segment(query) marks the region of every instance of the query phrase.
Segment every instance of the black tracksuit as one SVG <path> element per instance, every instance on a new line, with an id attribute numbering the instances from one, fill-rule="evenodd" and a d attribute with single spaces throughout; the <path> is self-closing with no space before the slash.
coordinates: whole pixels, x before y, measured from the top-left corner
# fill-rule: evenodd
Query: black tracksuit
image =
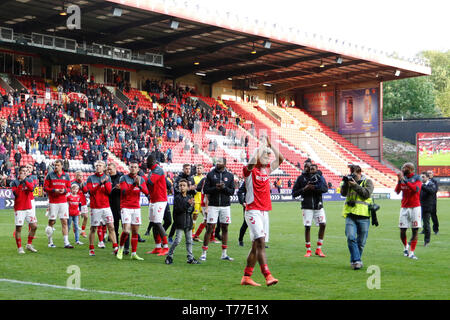
<path id="1" fill-rule="evenodd" d="M 119 182 L 121 177 L 123 176 L 123 172 L 117 172 L 116 175 L 109 177 L 111 178 L 112 190 L 109 196 L 109 201 L 114 220 L 114 227 L 116 235 L 116 239 L 119 239 L 119 221 L 121 221 L 120 197 L 120 189 L 115 189 L 116 186 L 120 186 Z M 128 252 L 129 246 L 129 237 L 128 237 L 125 243 L 124 247 Z"/>
<path id="2" fill-rule="evenodd" d="M 437 182 L 438 181 L 433 178 L 429 179 L 435 184 L 436 188 L 436 192 L 434 196 L 434 203 L 433 208 L 431 212 L 431 217 L 433 224 L 433 230 L 436 234 L 439 230 L 439 223 L 437 215 L 437 192 L 439 188 L 439 186 Z"/>
<path id="3" fill-rule="evenodd" d="M 248 227 L 248 226 L 245 220 L 245 209 L 244 205 L 246 193 L 246 189 L 245 182 L 243 182 L 238 190 L 237 194 L 239 203 L 243 206 L 243 211 L 244 217 L 242 225 L 240 229 L 239 238 L 239 242 L 243 241 L 243 238 L 245 234 Z"/>
<path id="4" fill-rule="evenodd" d="M 423 183 L 422 186 L 420 196 L 420 200 L 422 211 L 423 226 L 424 236 L 424 242 L 426 243 L 430 242 L 430 232 L 431 234 L 430 225 L 430 218 L 432 213 L 435 208 L 435 196 L 437 192 L 437 188 L 435 184 L 430 179 L 428 183 Z"/>
<path id="5" fill-rule="evenodd" d="M 292 197 L 295 198 L 302 195 L 302 209 L 307 209 L 318 210 L 322 208 L 323 204 L 322 194 L 328 192 L 328 187 L 325 180 L 322 175 L 316 172 L 317 179 L 314 190 L 309 190 L 305 191 L 304 188 L 314 175 L 307 173 L 302 173 L 297 179 L 292 190 Z"/>
<path id="6" fill-rule="evenodd" d="M 209 172 L 206 177 L 206 181 L 204 187 L 204 193 L 209 195 L 209 206 L 222 207 L 231 206 L 230 197 L 234 194 L 235 190 L 234 183 L 234 175 L 230 172 L 225 169 L 224 171 L 219 171 L 215 168 Z M 223 189 L 218 189 L 216 185 L 222 181 L 225 185 Z"/>

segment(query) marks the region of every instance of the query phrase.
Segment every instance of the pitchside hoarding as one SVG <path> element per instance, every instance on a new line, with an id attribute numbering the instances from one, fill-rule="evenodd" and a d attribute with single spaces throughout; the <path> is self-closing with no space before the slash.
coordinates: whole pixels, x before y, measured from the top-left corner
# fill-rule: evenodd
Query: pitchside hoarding
<path id="1" fill-rule="evenodd" d="M 365 88 L 367 89 L 342 90 L 338 92 L 338 119 L 339 126 L 338 130 L 339 134 L 359 134 L 369 132 L 378 132 L 379 128 L 378 124 L 379 96 L 379 88 Z"/>
<path id="2" fill-rule="evenodd" d="M 417 160 L 418 168 L 418 172 L 432 170 L 435 176 L 444 177 L 450 177 L 450 132 L 446 133 L 417 133 L 416 136 Z"/>

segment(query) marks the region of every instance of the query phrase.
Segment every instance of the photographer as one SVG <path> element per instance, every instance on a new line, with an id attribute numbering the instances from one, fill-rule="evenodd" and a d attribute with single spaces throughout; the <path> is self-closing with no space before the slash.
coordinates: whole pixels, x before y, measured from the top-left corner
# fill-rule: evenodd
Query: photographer
<path id="1" fill-rule="evenodd" d="M 343 210 L 343 215 L 346 220 L 345 232 L 350 253 L 350 261 L 352 269 L 356 270 L 362 268 L 363 264 L 361 259 L 368 233 L 370 222 L 370 214 L 369 207 L 372 203 L 372 195 L 374 187 L 371 180 L 362 175 L 361 169 L 357 164 L 349 166 L 351 174 L 343 177 L 341 184 L 341 195 L 346 198 Z"/>
<path id="2" fill-rule="evenodd" d="M 305 257 L 311 257 L 310 231 L 312 222 L 314 219 L 315 224 L 319 226 L 317 248 L 315 254 L 321 257 L 325 257 L 325 255 L 321 249 L 323 242 L 326 224 L 326 218 L 323 206 L 322 194 L 328 191 L 327 183 L 321 174 L 318 173 L 317 165 L 305 161 L 303 173 L 297 179 L 292 190 L 293 199 L 301 195 L 301 206 L 303 213 L 303 223 L 305 227 L 305 239 L 307 252 Z"/>

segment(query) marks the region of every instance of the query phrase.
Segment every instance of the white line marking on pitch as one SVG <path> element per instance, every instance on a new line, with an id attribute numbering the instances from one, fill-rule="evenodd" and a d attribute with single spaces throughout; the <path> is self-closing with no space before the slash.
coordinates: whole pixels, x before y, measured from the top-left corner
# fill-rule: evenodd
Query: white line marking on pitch
<path id="1" fill-rule="evenodd" d="M 60 289 L 64 289 L 85 292 L 90 293 L 94 293 L 109 294 L 125 296 L 141 298 L 149 299 L 162 300 L 180 300 L 175 298 L 165 297 L 148 296 L 146 295 L 136 294 L 125 292 L 108 291 L 80 288 L 71 288 L 64 286 L 54 285 L 42 283 L 29 282 L 11 279 L 0 279 L 0 282 L 6 282 L 25 285 L 29 285 L 45 287 Z"/>

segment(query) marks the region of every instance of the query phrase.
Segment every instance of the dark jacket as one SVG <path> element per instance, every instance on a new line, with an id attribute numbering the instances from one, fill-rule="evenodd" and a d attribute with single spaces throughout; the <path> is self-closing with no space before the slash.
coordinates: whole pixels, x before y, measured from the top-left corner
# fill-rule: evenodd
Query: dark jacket
<path id="1" fill-rule="evenodd" d="M 115 188 L 118 184 L 120 186 L 120 179 L 123 175 L 123 173 L 118 171 L 117 171 L 116 175 L 109 177 L 111 178 L 112 190 L 109 196 L 109 199 L 111 210 L 118 210 L 119 213 L 120 211 L 120 188 L 119 189 L 115 189 Z"/>
<path id="2" fill-rule="evenodd" d="M 246 191 L 245 180 L 241 185 L 237 192 L 238 200 L 241 205 L 244 205 L 245 201 Z"/>
<path id="3" fill-rule="evenodd" d="M 322 175 L 318 173 L 312 175 L 308 173 L 302 173 L 297 179 L 292 190 L 292 197 L 295 198 L 301 195 L 302 199 L 301 204 L 302 209 L 320 210 L 323 206 L 322 194 L 328 192 L 328 187 L 326 182 Z M 314 185 L 315 189 L 311 190 L 304 190 L 308 183 L 309 182 Z"/>
<path id="4" fill-rule="evenodd" d="M 426 213 L 424 212 L 430 213 L 432 212 L 435 204 L 435 196 L 437 192 L 437 188 L 436 186 L 431 179 L 430 179 L 428 183 L 427 184 L 423 183 L 422 186 L 420 194 L 420 201 L 422 209 L 422 213 Z"/>
<path id="5" fill-rule="evenodd" d="M 436 192 L 434 196 L 434 203 L 433 212 L 436 212 L 437 200 L 437 193 L 439 189 L 439 185 L 436 179 L 432 178 L 431 177 L 431 182 L 433 182 L 436 187 Z"/>
<path id="6" fill-rule="evenodd" d="M 175 194 L 174 201 L 173 209 L 174 227 L 176 229 L 186 229 L 191 230 L 193 226 L 192 213 L 194 210 L 194 206 L 189 204 L 188 200 L 192 198 L 195 191 L 188 191 L 186 197 L 183 197 L 181 193 Z"/>
<path id="7" fill-rule="evenodd" d="M 209 172 L 206 177 L 206 181 L 203 189 L 204 193 L 209 195 L 209 206 L 216 206 L 221 207 L 230 206 L 230 198 L 234 193 L 235 189 L 234 184 L 234 175 L 230 172 L 225 169 L 222 173 L 215 168 Z M 223 189 L 218 189 L 216 185 L 220 182 L 223 182 L 225 185 Z"/>

